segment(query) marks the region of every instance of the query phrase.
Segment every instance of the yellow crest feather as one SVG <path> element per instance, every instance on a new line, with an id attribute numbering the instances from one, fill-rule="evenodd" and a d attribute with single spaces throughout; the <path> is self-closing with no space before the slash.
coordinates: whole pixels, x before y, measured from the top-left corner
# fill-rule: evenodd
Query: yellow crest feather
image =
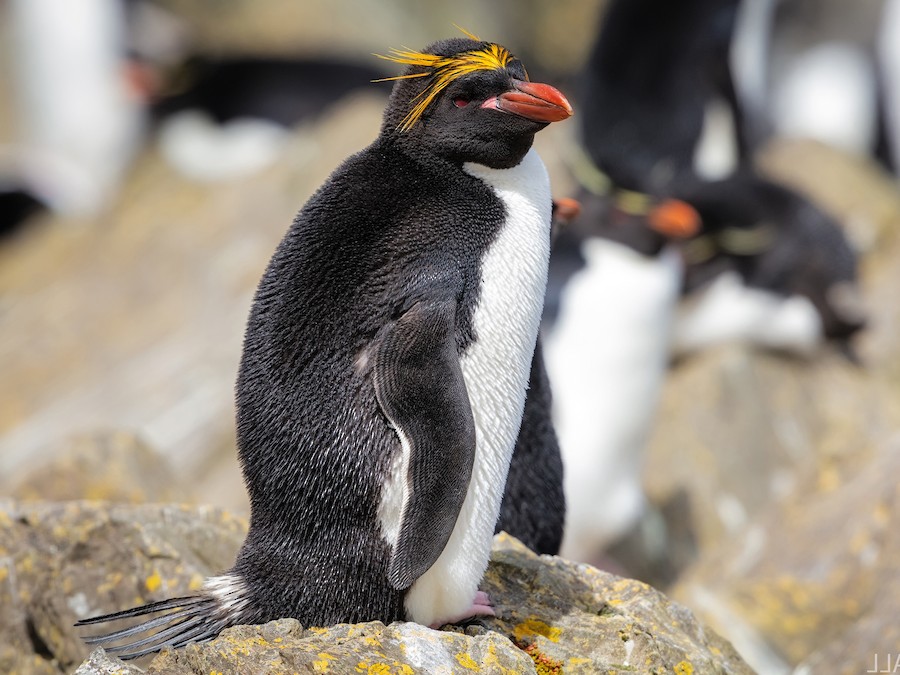
<path id="1" fill-rule="evenodd" d="M 400 50 L 391 49 L 389 55 L 374 54 L 379 58 L 405 65 L 419 66 L 428 69 L 424 72 L 388 77 L 375 81 L 388 81 L 424 77 L 430 77 L 431 81 L 423 91 L 412 100 L 416 103 L 399 126 L 402 131 L 410 129 L 439 94 L 453 81 L 471 72 L 493 70 L 505 68 L 513 59 L 512 55 L 504 46 L 490 43 L 481 48 L 457 54 L 449 57 L 425 53 L 407 49 Z M 460 28 L 470 39 L 477 40 L 472 34 Z"/>

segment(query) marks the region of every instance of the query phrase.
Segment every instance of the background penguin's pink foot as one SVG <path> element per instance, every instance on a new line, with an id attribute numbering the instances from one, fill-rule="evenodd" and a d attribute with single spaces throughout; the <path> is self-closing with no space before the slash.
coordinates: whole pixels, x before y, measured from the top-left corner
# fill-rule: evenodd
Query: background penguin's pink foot
<path id="1" fill-rule="evenodd" d="M 488 594 L 482 591 L 477 591 L 470 607 L 466 610 L 458 615 L 428 626 L 435 629 L 446 624 L 456 623 L 478 616 L 495 616 L 496 614 Z"/>

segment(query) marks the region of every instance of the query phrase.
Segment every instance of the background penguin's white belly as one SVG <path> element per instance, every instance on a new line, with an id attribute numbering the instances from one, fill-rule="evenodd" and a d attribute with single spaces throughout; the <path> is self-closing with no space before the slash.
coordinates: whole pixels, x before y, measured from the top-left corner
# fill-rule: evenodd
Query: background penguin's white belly
<path id="1" fill-rule="evenodd" d="M 606 544 L 633 525 L 641 513 L 644 501 L 641 479 L 642 452 L 654 415 L 667 364 L 671 324 L 681 276 L 681 262 L 674 250 L 665 250 L 656 257 L 643 256 L 623 245 L 597 237 L 581 245 L 587 265 L 571 279 L 564 292 L 559 318 L 553 330 L 544 337 L 544 354 L 554 398 L 553 415 L 565 468 L 567 521 L 562 554 L 575 560 L 590 560 Z"/>
<path id="2" fill-rule="evenodd" d="M 480 294 L 473 315 L 475 338 L 460 361 L 476 425 L 476 455 L 469 489 L 448 545 L 433 566 L 413 584 L 405 600 L 410 619 L 427 624 L 465 612 L 470 606 L 489 559 L 493 532 L 498 517 L 510 459 L 517 439 L 545 290 L 548 264 L 551 199 L 548 175 L 539 155 L 532 149 L 515 168 L 500 171 L 476 164 L 465 164 L 465 170 L 488 184 L 506 206 L 506 222 L 482 260 Z"/>
<path id="3" fill-rule="evenodd" d="M 680 306 L 676 317 L 673 338 L 673 354 L 682 355 L 728 342 L 743 342 L 783 350 L 800 355 L 809 355 L 824 341 L 824 335 L 821 320 L 817 311 L 809 299 L 800 295 L 785 296 L 761 289 L 748 287 L 736 272 L 727 272 L 720 275 L 704 288 L 698 290 Z"/>

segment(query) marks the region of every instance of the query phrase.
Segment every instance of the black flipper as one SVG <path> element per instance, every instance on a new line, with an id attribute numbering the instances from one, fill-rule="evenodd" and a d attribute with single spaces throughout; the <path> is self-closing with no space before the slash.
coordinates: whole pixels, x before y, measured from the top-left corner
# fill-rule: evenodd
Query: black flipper
<path id="1" fill-rule="evenodd" d="M 476 441 L 474 420 L 460 365 L 455 332 L 456 303 L 451 300 L 424 300 L 417 303 L 388 328 L 380 338 L 374 359 L 374 384 L 379 405 L 397 432 L 408 456 L 404 502 L 397 542 L 391 557 L 388 576 L 391 583 L 398 590 L 406 589 L 432 566 L 443 550 L 452 532 L 467 492 L 474 461 Z"/>
<path id="2" fill-rule="evenodd" d="M 78 621 L 74 626 L 79 627 L 100 624 L 139 616 L 156 615 L 136 625 L 108 633 L 83 638 L 84 642 L 93 646 L 102 646 L 109 652 L 124 660 L 134 659 L 160 650 L 165 646 L 179 647 L 192 642 L 202 642 L 216 637 L 220 632 L 233 623 L 221 609 L 219 604 L 213 597 L 197 595 L 160 601 L 131 609 Z M 114 644 L 123 640 L 128 640 L 120 644 Z"/>

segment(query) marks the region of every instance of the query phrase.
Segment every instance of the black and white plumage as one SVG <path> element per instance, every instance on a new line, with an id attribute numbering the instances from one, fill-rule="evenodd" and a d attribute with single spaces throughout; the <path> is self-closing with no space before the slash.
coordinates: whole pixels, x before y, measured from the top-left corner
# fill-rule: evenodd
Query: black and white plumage
<path id="1" fill-rule="evenodd" d="M 704 222 L 704 234 L 684 245 L 687 270 L 685 289 L 688 295 L 679 312 L 673 336 L 673 350 L 679 355 L 726 341 L 743 341 L 806 356 L 828 339 L 849 350 L 848 341 L 866 325 L 866 312 L 858 285 L 857 256 L 837 221 L 802 195 L 746 169 L 726 179 L 683 187 L 679 194 L 696 207 Z"/>
<path id="2" fill-rule="evenodd" d="M 407 619 L 433 625 L 487 610 L 477 589 L 488 560 L 510 459 L 519 433 L 546 282 L 551 202 L 547 172 L 531 145 L 535 132 L 572 114 L 567 100 L 551 86 L 528 82 L 522 64 L 501 47 L 469 38 L 437 42 L 422 53 L 398 52 L 394 60 L 414 64 L 395 85 L 379 137 L 369 147 L 345 161 L 303 207 L 275 253 L 258 287 L 247 328 L 237 387 L 239 454 L 251 502 L 250 530 L 231 571 L 207 581 L 201 594 L 81 623 L 174 610 L 168 617 L 94 640 L 102 645 L 124 638 L 141 640 L 121 648 L 128 656 L 214 635 L 226 626 L 293 616 L 306 625 Z M 459 66 L 455 76 L 442 80 L 442 65 Z M 410 117 L 424 94 L 433 93 L 429 104 Z M 159 626 L 164 637 L 142 636 Z"/>
<path id="3" fill-rule="evenodd" d="M 534 355 L 521 426 L 508 475 L 499 519 L 495 531 L 505 531 L 513 535 L 529 548 L 539 554 L 558 555 L 562 543 L 565 523 L 566 505 L 563 484 L 563 464 L 556 432 L 552 417 L 552 401 L 551 388 L 545 366 L 542 346 L 539 338 Z"/>
<path id="4" fill-rule="evenodd" d="M 771 21 L 761 3 L 732 0 L 687 0 L 676 5 L 659 0 L 616 0 L 609 8 L 585 72 L 585 98 L 581 107 L 586 156 L 617 185 L 684 200 L 700 211 L 705 234 L 686 246 L 686 292 L 674 328 L 675 351 L 683 353 L 730 339 L 808 354 L 826 338 L 845 340 L 865 323 L 856 280 L 856 256 L 837 223 L 808 199 L 789 188 L 760 177 L 752 165 L 749 151 L 765 140 L 771 129 L 761 119 L 757 100 L 746 91 L 751 78 L 748 64 L 759 58 L 761 45 L 746 45 L 748 34 Z M 738 149 L 739 161 L 713 181 L 701 169 L 699 159 L 710 135 L 707 111 L 716 100 L 728 103 L 734 120 L 731 142 Z M 770 233 L 768 242 L 753 234 Z"/>
<path id="5" fill-rule="evenodd" d="M 721 104 L 736 118 L 740 117 L 728 63 L 729 48 L 739 0 L 690 0 L 674 3 L 663 0 L 614 0 L 603 15 L 600 30 L 583 73 L 582 136 L 584 146 L 594 163 L 621 187 L 659 195 L 673 182 L 699 173 L 698 155 L 701 151 L 709 106 Z M 741 135 L 729 140 L 740 154 L 745 152 L 747 142 Z M 735 127 L 741 129 L 739 118 Z"/>
<path id="6" fill-rule="evenodd" d="M 683 273 L 682 261 L 671 241 L 675 229 L 688 233 L 697 227 L 696 214 L 683 204 L 647 198 L 640 214 L 621 211 L 614 193 L 603 197 L 585 192 L 578 196 L 583 208 L 579 219 L 561 231 L 554 243 L 543 332 L 544 351 L 553 392 L 553 418 L 563 458 L 566 501 L 566 526 L 560 554 L 571 559 L 600 565 L 602 550 L 633 527 L 643 512 L 645 500 L 641 483 L 643 449 L 655 415 L 660 390 L 667 370 L 671 328 Z M 686 221 L 693 215 L 693 222 L 661 222 L 666 215 L 670 221 Z"/>

